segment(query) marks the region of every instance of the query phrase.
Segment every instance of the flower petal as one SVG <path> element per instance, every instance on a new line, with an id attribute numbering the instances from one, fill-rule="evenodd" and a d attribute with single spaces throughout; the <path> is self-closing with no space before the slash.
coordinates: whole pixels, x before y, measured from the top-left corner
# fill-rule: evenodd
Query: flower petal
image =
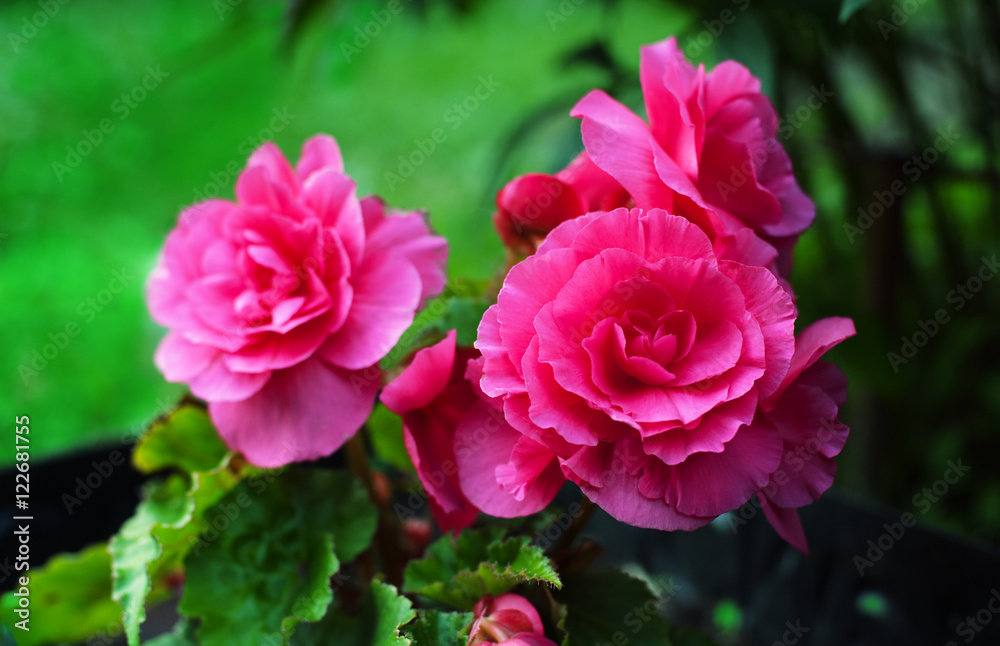
<path id="1" fill-rule="evenodd" d="M 809 553 L 808 544 L 797 509 L 788 509 L 770 504 L 763 495 L 758 494 L 758 499 L 766 518 L 781 538 L 785 540 L 793 547 L 807 557 Z"/>
<path id="2" fill-rule="evenodd" d="M 297 164 L 297 172 L 301 182 L 306 182 L 315 172 L 329 168 L 342 173 L 344 169 L 342 154 L 336 141 L 332 136 L 321 134 L 308 139 L 303 146 L 301 155 Z"/>
<path id="3" fill-rule="evenodd" d="M 366 371 L 349 371 L 334 367 L 316 356 L 294 367 L 274 373 L 264 388 L 246 400 L 235 402 L 214 402 L 209 405 L 210 415 L 226 443 L 234 450 L 241 452 L 249 462 L 259 467 L 274 468 L 296 461 L 313 460 L 329 455 L 342 446 L 360 427 L 371 412 L 379 385 L 377 369 Z"/>
<path id="4" fill-rule="evenodd" d="M 665 501 L 687 515 L 714 517 L 741 506 L 758 490 L 768 482 L 770 476 L 781 462 L 782 444 L 780 438 L 756 426 L 742 427 L 726 446 L 724 451 L 717 453 L 695 453 L 678 465 L 669 467 Z"/>
<path id="5" fill-rule="evenodd" d="M 216 348 L 208 345 L 192 343 L 184 339 L 182 335 L 176 332 L 169 332 L 160 342 L 154 355 L 154 363 L 168 381 L 175 382 L 186 382 L 204 372 L 219 355 L 220 351 Z"/>
<path id="6" fill-rule="evenodd" d="M 660 146 L 654 141 L 646 124 L 626 107 L 600 90 L 593 90 L 577 103 L 571 111 L 571 116 L 582 118 L 581 131 L 585 147 L 594 163 L 620 183 L 640 206 L 657 206 L 669 209 L 673 203 L 673 192 L 665 186 L 655 167 L 655 155 Z"/>
<path id="7" fill-rule="evenodd" d="M 228 367 L 225 361 L 225 355 L 219 354 L 212 361 L 204 371 L 188 381 L 191 392 L 196 396 L 209 402 L 233 402 L 245 400 L 260 391 L 269 380 L 272 374 L 269 370 L 256 373 L 247 373 L 234 371 Z"/>
<path id="8" fill-rule="evenodd" d="M 478 402 L 457 426 L 455 437 L 455 452 L 462 491 L 475 506 L 490 515 L 506 518 L 525 516 L 541 510 L 551 501 L 558 489 L 552 490 L 550 478 L 542 478 L 533 483 L 526 483 L 520 493 L 521 501 L 501 485 L 497 477 L 497 467 L 510 462 L 513 450 L 523 436 L 508 425 L 500 411 L 483 402 Z M 514 482 L 512 477 L 507 480 L 510 485 Z"/>
<path id="9" fill-rule="evenodd" d="M 455 359 L 456 341 L 456 330 L 450 330 L 442 341 L 418 351 L 410 365 L 391 382 L 384 387 L 380 395 L 380 400 L 392 411 L 400 415 L 426 407 L 445 390 L 448 385 Z"/>
<path id="10" fill-rule="evenodd" d="M 339 331 L 329 337 L 319 351 L 320 356 L 334 364 L 347 369 L 357 370 L 377 362 L 387 355 L 413 321 L 421 293 L 421 279 L 416 269 L 406 259 L 381 253 L 368 256 L 353 280 L 354 299 L 347 318 Z"/>
<path id="11" fill-rule="evenodd" d="M 804 371 L 814 363 L 831 348 L 857 333 L 852 319 L 840 317 L 830 317 L 814 322 L 796 336 L 794 353 L 791 359 L 790 366 L 778 388 L 765 403 L 765 407 L 771 407 L 777 400 L 783 391 Z"/>
<path id="12" fill-rule="evenodd" d="M 350 266 L 355 267 L 361 264 L 365 251 L 365 231 L 360 202 L 357 198 L 355 183 L 350 178 L 333 167 L 317 170 L 303 184 L 303 199 L 326 227 L 335 231 L 350 260 Z"/>
<path id="13" fill-rule="evenodd" d="M 426 220 L 426 214 L 412 210 L 368 221 L 368 237 L 366 243 L 366 254 L 391 255 L 408 260 L 419 273 L 422 285 L 420 297 L 421 302 L 440 294 L 445 285 L 445 267 L 448 254 L 448 244 L 444 238 L 432 234 Z"/>
<path id="14" fill-rule="evenodd" d="M 708 524 L 713 517 L 698 517 L 682 514 L 674 507 L 668 505 L 662 498 L 652 499 L 637 494 L 641 475 L 641 464 L 654 459 L 643 455 L 637 446 L 631 446 L 631 442 L 620 440 L 612 451 L 608 451 L 603 468 L 603 486 L 596 487 L 570 473 L 566 474 L 576 482 L 587 497 L 616 519 L 633 526 L 671 531 L 679 530 L 690 531 Z"/>

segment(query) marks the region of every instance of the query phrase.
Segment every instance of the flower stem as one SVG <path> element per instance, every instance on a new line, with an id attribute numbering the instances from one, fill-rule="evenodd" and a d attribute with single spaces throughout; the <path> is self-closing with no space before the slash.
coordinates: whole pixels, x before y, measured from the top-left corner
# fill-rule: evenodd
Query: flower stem
<path id="1" fill-rule="evenodd" d="M 370 500 L 378 509 L 378 522 L 375 537 L 375 542 L 387 582 L 398 587 L 402 585 L 403 559 L 401 547 L 402 528 L 391 507 L 391 490 L 388 495 L 380 495 L 376 489 L 363 436 L 363 428 L 346 443 L 344 448 L 350 470 L 362 481 L 368 491 Z"/>
<path id="2" fill-rule="evenodd" d="M 588 523 L 597 507 L 590 499 L 584 496 L 581 504 L 582 510 L 580 514 L 574 518 L 570 525 L 562 535 L 552 549 L 553 554 L 569 549 L 574 541 L 585 527 Z"/>

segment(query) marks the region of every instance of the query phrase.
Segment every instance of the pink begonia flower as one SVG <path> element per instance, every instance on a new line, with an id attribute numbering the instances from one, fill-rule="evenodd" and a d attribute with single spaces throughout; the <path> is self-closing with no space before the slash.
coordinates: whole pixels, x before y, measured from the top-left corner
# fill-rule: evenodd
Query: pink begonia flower
<path id="1" fill-rule="evenodd" d="M 780 251 L 777 267 L 783 276 L 789 273 L 792 247 L 800 234 L 809 227 L 815 216 L 814 205 L 797 185 L 787 153 L 778 139 L 779 120 L 769 99 L 760 92 L 760 81 L 738 62 L 725 61 L 706 74 L 704 66 L 692 67 L 672 38 L 641 49 L 640 75 L 648 123 L 602 91 L 591 91 L 572 109 L 571 115 L 582 119 L 581 128 L 585 152 L 557 176 L 529 175 L 513 179 L 499 193 L 494 221 L 507 246 L 531 253 L 538 238 L 561 222 L 594 210 L 610 210 L 617 207 L 661 208 L 696 222 L 714 241 L 748 227 Z"/>
<path id="2" fill-rule="evenodd" d="M 443 289 L 447 241 L 431 234 L 421 212 L 388 215 L 378 198 L 358 199 L 354 182 L 345 174 L 340 150 L 334 138 L 322 134 L 307 141 L 294 170 L 276 146 L 267 142 L 253 153 L 236 183 L 236 202 L 212 198 L 184 210 L 147 285 L 148 306 L 155 321 L 171 329 L 156 351 L 155 363 L 169 381 L 188 383 L 193 394 L 207 401 L 210 415 L 226 443 L 256 465 L 268 468 L 329 455 L 350 438 L 369 416 L 379 384 L 378 362 L 394 346 L 423 302 Z"/>
<path id="3" fill-rule="evenodd" d="M 452 329 L 440 343 L 418 351 L 410 365 L 382 390 L 380 398 L 387 408 L 402 417 L 404 443 L 422 484 L 427 492 L 432 513 L 442 531 L 458 531 L 470 525 L 478 514 L 478 510 L 463 494 L 459 486 L 454 445 L 455 426 L 479 399 L 473 385 L 465 379 L 466 363 L 480 354 L 475 350 L 456 349 L 456 332 Z"/>
<path id="4" fill-rule="evenodd" d="M 467 646 L 478 646 L 484 644 L 497 644 L 505 646 L 556 646 L 555 642 L 544 637 L 544 629 L 539 613 L 525 598 L 513 593 L 508 593 L 495 597 L 487 595 L 478 601 L 473 609 L 474 621 L 471 628 Z"/>
<path id="5" fill-rule="evenodd" d="M 854 332 L 848 319 L 825 319 L 794 337 L 795 309 L 788 288 L 765 266 L 777 252 L 746 238 L 738 245 L 719 240 L 714 246 L 708 236 L 688 219 L 659 210 L 619 209 L 594 213 L 563 223 L 551 232 L 535 254 L 512 268 L 494 305 L 483 316 L 476 345 L 484 358 L 469 363 L 471 379 L 481 370 L 481 390 L 502 407 L 510 427 L 497 427 L 482 444 L 488 449 L 458 456 L 460 482 L 467 497 L 486 513 L 502 516 L 525 515 L 545 506 L 558 488 L 550 476 L 555 467 L 616 519 L 639 527 L 692 530 L 747 502 L 781 467 L 787 450 L 818 430 L 821 419 L 835 419 L 839 395 L 807 368 L 831 346 Z M 806 464 L 785 496 L 773 498 L 775 506 L 803 504 L 829 486 L 827 464 L 818 459 Z M 487 419 L 475 407 L 457 427 L 455 445 L 466 442 Z M 823 458 L 835 456 L 843 441 L 837 436 L 824 445 Z"/>

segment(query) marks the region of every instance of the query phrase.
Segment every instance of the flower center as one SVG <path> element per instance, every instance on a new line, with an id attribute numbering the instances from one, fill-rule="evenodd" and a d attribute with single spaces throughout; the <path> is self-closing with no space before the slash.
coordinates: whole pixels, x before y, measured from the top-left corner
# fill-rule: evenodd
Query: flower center
<path id="1" fill-rule="evenodd" d="M 646 312 L 633 310 L 626 313 L 618 322 L 625 343 L 620 344 L 615 354 L 616 362 L 624 372 L 650 385 L 663 385 L 673 380 L 674 376 L 669 369 L 672 363 L 686 357 L 695 341 L 697 326 L 692 314 L 688 311 L 678 310 L 667 313 L 656 319 Z"/>

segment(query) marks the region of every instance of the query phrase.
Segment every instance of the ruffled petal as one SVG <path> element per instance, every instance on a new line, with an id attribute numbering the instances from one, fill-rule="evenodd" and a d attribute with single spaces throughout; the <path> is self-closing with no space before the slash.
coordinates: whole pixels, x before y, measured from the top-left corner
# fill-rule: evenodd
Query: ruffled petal
<path id="1" fill-rule="evenodd" d="M 782 443 L 779 437 L 753 426 L 742 428 L 720 453 L 695 453 L 681 464 L 667 468 L 666 502 L 685 514 L 704 517 L 714 517 L 739 507 L 764 485 L 780 463 L 782 452 Z"/>
<path id="2" fill-rule="evenodd" d="M 633 526 L 671 531 L 679 530 L 690 531 L 708 524 L 713 518 L 686 515 L 666 503 L 662 498 L 653 499 L 638 495 L 642 469 L 641 464 L 654 459 L 643 455 L 637 447 L 631 447 L 629 442 L 618 441 L 614 450 L 607 453 L 602 471 L 603 486 L 597 487 L 580 478 L 574 478 L 571 472 L 566 474 L 576 482 L 587 497 L 616 519 Z"/>

